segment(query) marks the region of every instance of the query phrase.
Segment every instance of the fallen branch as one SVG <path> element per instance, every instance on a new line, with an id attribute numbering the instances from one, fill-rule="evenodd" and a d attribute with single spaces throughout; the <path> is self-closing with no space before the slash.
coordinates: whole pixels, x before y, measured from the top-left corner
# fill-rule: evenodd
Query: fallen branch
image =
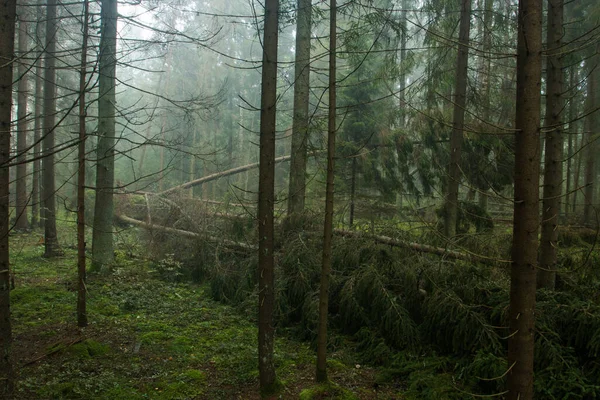
<path id="1" fill-rule="evenodd" d="M 160 225 L 149 224 L 145 222 L 122 215 L 116 215 L 115 217 L 121 221 L 145 228 L 150 230 L 154 229 L 163 232 L 194 239 L 202 239 L 223 244 L 229 247 L 245 250 L 256 250 L 256 247 L 244 243 L 232 241 L 227 239 L 219 238 L 213 236 L 167 227 Z"/>
<path id="2" fill-rule="evenodd" d="M 28 361 L 23 364 L 22 363 L 22 367 L 28 366 L 37 362 L 47 357 L 66 349 L 67 348 L 81 342 L 87 338 L 83 337 L 80 337 L 68 343 L 63 343 L 62 341 L 58 342 L 51 346 L 54 349 L 34 359 Z M 64 344 L 64 346 L 60 346 L 60 344 Z"/>
<path id="3" fill-rule="evenodd" d="M 335 229 L 334 233 L 344 237 L 361 238 L 369 238 L 379 243 L 386 244 L 392 246 L 405 248 L 421 252 L 428 253 L 451 259 L 485 263 L 486 264 L 492 264 L 499 260 L 471 253 L 460 252 L 443 248 L 413 242 L 409 242 L 398 240 L 386 236 L 367 234 L 358 232 Z"/>

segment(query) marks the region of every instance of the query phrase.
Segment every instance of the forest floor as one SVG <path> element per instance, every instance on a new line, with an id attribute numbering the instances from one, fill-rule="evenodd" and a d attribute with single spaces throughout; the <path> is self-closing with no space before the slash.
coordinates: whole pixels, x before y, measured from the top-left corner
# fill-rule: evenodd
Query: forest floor
<path id="1" fill-rule="evenodd" d="M 11 261 L 15 276 L 15 287 L 11 293 L 13 332 L 13 354 L 16 373 L 16 399 L 104 399 L 109 400 L 166 399 L 258 399 L 257 330 L 250 316 L 242 315 L 237 309 L 212 301 L 208 285 L 165 281 L 158 278 L 150 262 L 124 249 L 117 250 L 117 265 L 108 273 L 88 275 L 88 327 L 81 329 L 76 328 L 76 254 L 73 237 L 67 238 L 64 257 L 50 260 L 42 258 L 43 246 L 41 233 L 11 235 Z M 316 388 L 313 381 L 315 354 L 309 343 L 295 340 L 285 331 L 278 330 L 275 346 L 275 357 L 278 376 L 283 384 L 283 389 L 274 399 L 312 398 L 319 399 L 401 399 L 402 384 L 377 384 L 377 369 L 359 365 L 351 342 L 343 343 L 329 356 L 330 381 L 349 391 L 342 392 L 331 387 L 312 397 L 307 395 Z"/>

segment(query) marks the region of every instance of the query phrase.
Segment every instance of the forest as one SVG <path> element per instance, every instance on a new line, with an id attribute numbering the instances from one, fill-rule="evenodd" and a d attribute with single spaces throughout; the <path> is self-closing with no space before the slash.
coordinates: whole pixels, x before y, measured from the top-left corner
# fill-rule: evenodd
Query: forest
<path id="1" fill-rule="evenodd" d="M 600 145 L 600 3 L 595 0 L 220 0 L 8 0 L 0 2 L 0 387 L 1 400 L 94 399 L 302 399 L 509 399 L 600 399 L 600 163 L 594 161 Z"/>

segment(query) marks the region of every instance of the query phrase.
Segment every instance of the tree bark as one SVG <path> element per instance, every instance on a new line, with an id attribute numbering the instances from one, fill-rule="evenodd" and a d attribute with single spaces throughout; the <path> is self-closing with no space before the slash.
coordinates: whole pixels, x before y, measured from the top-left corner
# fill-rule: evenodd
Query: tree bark
<path id="1" fill-rule="evenodd" d="M 41 3 L 37 8 L 36 37 L 39 39 L 37 44 L 38 48 L 37 52 L 38 56 L 35 73 L 35 93 L 34 124 L 34 157 L 32 187 L 32 216 L 31 223 L 32 227 L 42 227 L 44 218 L 42 214 L 43 208 L 40 193 L 40 186 L 41 164 L 40 160 L 42 128 L 43 88 L 43 63 L 42 65 L 43 54 L 42 27 L 43 11 Z"/>
<path id="2" fill-rule="evenodd" d="M 330 27 L 329 58 L 329 88 L 328 127 L 326 195 L 322 265 L 320 280 L 319 305 L 319 316 L 317 345 L 316 382 L 327 382 L 326 356 L 327 352 L 327 332 L 329 285 L 332 256 L 333 222 L 334 190 L 335 146 L 336 122 L 336 68 L 337 24 L 336 17 L 337 9 L 336 0 L 330 0 Z"/>
<path id="3" fill-rule="evenodd" d="M 273 355 L 274 335 L 274 265 L 274 199 L 276 117 L 278 22 L 279 0 L 265 0 L 265 13 L 262 66 L 260 129 L 258 220 L 259 245 L 258 254 L 259 295 L 258 312 L 258 343 L 260 391 L 265 395 L 275 390 L 276 378 Z"/>
<path id="4" fill-rule="evenodd" d="M 563 133 L 562 118 L 563 100 L 562 96 L 563 86 L 563 76 L 561 51 L 563 31 L 563 0 L 548 0 L 547 44 L 548 48 L 547 71 L 546 126 L 544 173 L 542 216 L 540 246 L 540 260 L 537 277 L 537 284 L 538 288 L 554 289 L 556 276 L 558 229 L 563 176 L 562 166 L 563 150 Z"/>
<path id="5" fill-rule="evenodd" d="M 576 185 L 573 185 L 572 175 L 573 155 L 574 144 L 573 135 L 576 135 L 577 131 L 577 126 L 575 120 L 575 99 L 573 96 L 569 101 L 568 123 L 569 129 L 568 133 L 567 160 L 565 199 L 564 217 L 568 224 L 568 217 L 571 210 L 571 204 L 573 196 L 571 192 Z M 570 68 L 569 79 L 569 88 L 573 88 L 577 77 L 577 71 L 574 65 Z"/>
<path id="6" fill-rule="evenodd" d="M 86 258 L 85 251 L 86 247 L 85 238 L 85 161 L 86 147 L 85 145 L 87 136 L 86 129 L 86 79 L 87 55 L 89 2 L 84 0 L 83 5 L 83 35 L 82 42 L 79 90 L 79 133 L 78 156 L 77 200 L 77 230 L 78 264 L 78 289 L 77 312 L 78 327 L 84 327 L 88 325 L 86 305 Z"/>
<path id="7" fill-rule="evenodd" d="M 589 69 L 590 70 L 587 86 L 587 109 L 590 113 L 586 118 L 587 128 L 584 133 L 585 140 L 583 142 L 586 147 L 585 155 L 584 190 L 584 207 L 582 225 L 590 227 L 595 219 L 593 207 L 594 193 L 595 155 L 595 142 L 593 132 L 595 128 L 593 119 L 594 115 L 593 111 L 596 107 L 595 100 L 596 73 L 594 71 L 594 65 L 591 65 Z M 594 56 L 591 60 L 595 60 Z"/>
<path id="8" fill-rule="evenodd" d="M 356 172 L 357 166 L 356 157 L 352 158 L 351 176 L 350 199 L 349 222 L 349 227 L 351 228 L 353 227 L 355 211 L 355 203 L 356 181 L 356 176 L 357 170 Z"/>
<path id="9" fill-rule="evenodd" d="M 400 56 L 399 87 L 399 91 L 398 95 L 399 99 L 399 127 L 404 130 L 406 122 L 406 104 L 405 100 L 406 94 L 405 95 L 406 83 L 406 71 L 408 63 L 406 59 L 407 49 L 406 50 L 408 33 L 407 20 L 407 10 L 409 6 L 408 0 L 402 0 L 401 4 L 400 25 L 401 32 L 400 45 Z"/>
<path id="10" fill-rule="evenodd" d="M 56 72 L 55 68 L 56 60 L 57 11 L 57 0 L 48 0 L 46 8 L 46 46 L 44 76 L 45 83 L 44 90 L 43 151 L 42 174 L 45 239 L 44 241 L 45 247 L 44 257 L 55 257 L 63 254 L 58 241 L 56 226 L 56 202 L 54 153 L 55 149 L 56 84 Z"/>
<path id="11" fill-rule="evenodd" d="M 117 8 L 117 0 L 103 0 L 101 11 L 101 30 L 99 64 L 98 132 L 97 155 L 96 192 L 93 229 L 92 248 L 92 267 L 97 270 L 114 262 L 113 230 L 113 223 L 114 205 L 113 200 L 114 184 L 115 122 L 116 50 L 117 24 L 118 13 Z"/>
<path id="12" fill-rule="evenodd" d="M 541 93 L 542 41 L 542 0 L 520 0 L 518 18 L 517 65 L 516 127 L 514 185 L 514 211 L 509 315 L 508 364 L 510 368 L 508 375 L 508 400 L 533 400 L 533 372 L 536 277 L 537 252 L 538 248 L 540 144 L 539 136 Z"/>
<path id="13" fill-rule="evenodd" d="M 311 32 L 312 10 L 312 5 L 311 0 L 297 0 L 297 16 L 296 39 L 294 98 L 294 107 L 291 151 L 290 172 L 287 215 L 304 212 L 305 203 L 307 154 L 307 144 L 309 137 L 309 102 L 310 68 Z"/>
<path id="14" fill-rule="evenodd" d="M 459 184 L 461 172 L 460 167 L 464 125 L 464 115 L 466 103 L 466 97 L 468 66 L 468 51 L 470 27 L 471 7 L 471 0 L 461 0 L 461 12 L 459 34 L 459 46 L 457 58 L 456 83 L 454 102 L 453 121 L 453 128 L 450 140 L 450 161 L 448 170 L 447 191 L 445 210 L 445 223 L 444 225 L 446 237 L 451 238 L 456 235 L 456 229 L 458 206 L 458 198 Z"/>
<path id="15" fill-rule="evenodd" d="M 14 375 L 10 358 L 12 335 L 10 312 L 10 279 L 9 246 L 9 174 L 8 161 L 10 157 L 10 146 L 11 122 L 13 67 L 16 8 L 16 0 L 0 2 L 0 64 L 0 398 L 12 399 Z"/>
<path id="16" fill-rule="evenodd" d="M 27 131 L 28 127 L 27 118 L 28 88 L 28 80 L 27 71 L 28 67 L 25 63 L 25 55 L 28 49 L 28 38 L 27 23 L 23 18 L 19 20 L 18 41 L 18 53 L 21 58 L 18 64 L 18 99 L 17 122 L 17 156 L 16 197 L 16 221 L 15 228 L 22 231 L 27 230 L 29 227 L 27 208 L 28 203 L 27 184 L 27 163 L 25 162 L 27 157 Z"/>
<path id="17" fill-rule="evenodd" d="M 577 205 L 578 197 L 580 191 L 579 188 L 580 179 L 583 156 L 583 146 L 585 135 L 585 126 L 584 124 L 583 133 L 576 135 L 579 137 L 578 142 L 578 146 L 575 147 L 579 149 L 577 152 L 576 157 L 576 168 L 574 180 L 574 187 L 575 189 L 573 194 L 572 211 L 574 214 L 578 209 Z"/>

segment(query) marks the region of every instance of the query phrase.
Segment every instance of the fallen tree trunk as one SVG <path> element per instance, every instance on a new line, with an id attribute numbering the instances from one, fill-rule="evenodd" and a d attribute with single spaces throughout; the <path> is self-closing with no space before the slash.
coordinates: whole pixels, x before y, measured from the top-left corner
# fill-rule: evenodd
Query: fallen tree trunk
<path id="1" fill-rule="evenodd" d="M 478 262 L 486 264 L 492 264 L 498 261 L 503 262 L 505 261 L 470 253 L 466 253 L 428 245 L 398 240 L 385 236 L 368 234 L 352 231 L 343 230 L 335 228 L 334 233 L 341 236 L 356 238 L 370 238 L 376 242 L 392 246 L 405 248 L 421 252 L 432 254 L 451 259 Z"/>
<path id="2" fill-rule="evenodd" d="M 196 186 L 227 176 L 236 174 L 247 171 L 253 169 L 257 169 L 260 163 L 252 163 L 254 164 L 249 164 L 209 175 L 203 177 L 171 188 L 155 194 L 161 196 L 180 190 L 187 189 Z M 291 160 L 289 155 L 276 158 L 275 161 L 276 164 L 282 162 Z"/>
<path id="3" fill-rule="evenodd" d="M 226 246 L 242 250 L 256 250 L 256 247 L 245 243 L 237 242 L 204 234 L 166 227 L 161 225 L 157 225 L 151 224 L 135 219 L 122 215 L 116 215 L 115 218 L 124 222 L 151 230 L 155 230 L 180 236 L 195 239 L 202 239 L 223 244 Z"/>
<path id="4" fill-rule="evenodd" d="M 334 229 L 334 234 L 343 237 L 359 238 L 370 239 L 378 243 L 409 249 L 424 253 L 432 254 L 449 259 L 476 262 L 485 264 L 508 263 L 511 261 L 498 259 L 472 253 L 461 252 L 419 243 L 403 241 L 380 235 L 375 235 L 352 231 L 338 229 Z M 242 250 L 250 250 L 255 251 L 256 247 L 245 243 L 237 242 L 204 234 L 197 233 L 148 223 L 122 215 L 117 215 L 116 218 L 124 222 L 149 229 L 153 229 L 185 237 L 196 239 L 203 239 L 223 244 L 229 247 L 236 248 Z"/>

